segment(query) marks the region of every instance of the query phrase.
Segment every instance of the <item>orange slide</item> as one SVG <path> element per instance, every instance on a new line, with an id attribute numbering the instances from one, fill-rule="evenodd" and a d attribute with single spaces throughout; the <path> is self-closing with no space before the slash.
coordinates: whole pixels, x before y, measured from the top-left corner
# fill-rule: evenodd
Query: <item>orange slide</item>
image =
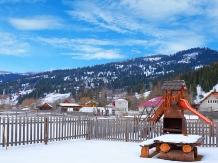
<path id="1" fill-rule="evenodd" d="M 211 125 L 212 123 L 212 121 L 208 119 L 208 118 L 204 116 L 200 113 L 191 107 L 188 101 L 184 99 L 180 99 L 180 106 L 190 111 L 201 119 L 207 123 Z"/>

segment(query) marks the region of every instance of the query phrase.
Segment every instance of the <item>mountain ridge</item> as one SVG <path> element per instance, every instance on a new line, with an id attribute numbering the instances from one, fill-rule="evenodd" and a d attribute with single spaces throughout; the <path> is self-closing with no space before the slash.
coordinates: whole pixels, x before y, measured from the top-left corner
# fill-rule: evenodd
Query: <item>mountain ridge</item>
<path id="1" fill-rule="evenodd" d="M 135 58 L 118 62 L 113 62 L 104 64 L 71 69 L 47 71 L 34 74 L 28 74 L 18 75 L 16 78 L 3 81 L 0 74 L 0 94 L 4 92 L 6 95 L 12 96 L 15 94 L 20 94 L 20 91 L 33 90 L 27 94 L 19 96 L 19 104 L 26 98 L 43 98 L 48 93 L 54 92 L 63 93 L 71 93 L 74 98 L 78 99 L 84 96 L 89 96 L 94 97 L 99 96 L 100 91 L 102 94 L 102 89 L 114 91 L 121 89 L 126 90 L 130 94 L 150 89 L 150 84 L 157 78 L 163 77 L 164 78 L 170 78 L 175 75 L 197 70 L 201 67 L 210 65 L 214 62 L 218 62 L 218 53 L 216 50 L 212 50 L 208 48 L 194 48 L 186 50 L 180 51 L 174 54 L 164 55 L 161 54 L 149 56 Z"/>

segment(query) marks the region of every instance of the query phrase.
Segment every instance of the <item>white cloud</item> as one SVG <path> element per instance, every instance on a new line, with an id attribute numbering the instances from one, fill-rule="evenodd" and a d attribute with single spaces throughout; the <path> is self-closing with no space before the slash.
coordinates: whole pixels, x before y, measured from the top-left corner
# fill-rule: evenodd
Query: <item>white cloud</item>
<path id="1" fill-rule="evenodd" d="M 38 30 L 51 29 L 60 28 L 64 26 L 61 23 L 60 19 L 57 18 L 52 16 L 35 16 L 37 17 L 27 18 L 11 18 L 9 19 L 9 23 L 11 23 L 11 25 L 20 30 Z"/>
<path id="2" fill-rule="evenodd" d="M 82 53 L 63 53 L 63 55 L 71 55 L 73 59 L 88 60 L 97 59 L 101 60 L 102 59 L 120 59 L 125 58 L 125 56 L 118 53 L 117 52 L 116 50 L 109 50 L 99 49 L 99 51 L 96 51 L 88 53 L 85 54 L 81 52 Z M 88 49 L 87 51 L 89 51 Z"/>
<path id="3" fill-rule="evenodd" d="M 166 23 L 171 23 L 192 17 L 201 16 L 205 16 L 205 4 L 206 0 L 201 1 L 197 0 L 185 0 L 181 1 L 173 0 L 161 0 L 157 1 L 151 0 L 122 0 L 111 3 L 104 2 L 96 0 L 90 1 L 78 1 L 71 3 L 66 3 L 70 4 L 73 10 L 66 12 L 69 14 L 75 19 L 78 19 L 92 24 L 104 28 L 109 29 L 113 31 L 120 32 L 135 32 L 137 31 L 142 32 L 150 30 L 155 26 L 157 30 L 160 25 L 165 25 L 170 26 Z"/>
<path id="4" fill-rule="evenodd" d="M 38 37 L 38 40 L 42 42 L 45 42 L 55 47 L 64 48 L 76 48 L 79 46 L 89 45 L 92 46 L 112 46 L 116 47 L 121 46 L 135 46 L 135 45 L 139 46 L 143 46 L 149 42 L 147 40 L 133 39 L 117 39 L 112 40 L 100 39 L 80 38 L 75 39 L 65 38 L 48 38 Z"/>
<path id="5" fill-rule="evenodd" d="M 202 3 L 203 1 L 206 2 L 205 0 L 201 1 L 197 0 L 184 0 L 180 1 L 176 0 L 160 0 L 156 1 L 152 0 L 121 0 L 121 6 L 130 10 L 138 17 L 151 21 L 150 22 L 163 20 L 169 22 L 167 21 L 172 20 L 182 15 L 183 17 L 186 16 L 199 15 L 203 15 L 202 10 L 203 10 Z"/>
<path id="6" fill-rule="evenodd" d="M 169 40 L 155 41 L 153 42 L 153 46 L 156 46 L 156 50 L 155 50 L 157 54 L 172 54 L 179 51 L 192 48 L 195 47 L 201 47 L 205 44 L 203 36 L 197 35 L 191 35 L 189 36 L 179 37 L 175 37 Z"/>
<path id="7" fill-rule="evenodd" d="M 66 53 L 62 53 L 60 54 L 67 55 L 72 55 L 72 58 L 77 59 L 87 60 L 94 59 L 116 59 L 125 58 L 125 56 L 120 54 L 119 54 L 118 50 L 111 49 L 111 47 L 118 46 L 116 43 L 116 41 L 102 40 L 92 39 L 77 39 L 57 38 L 43 38 L 41 37 L 37 39 L 42 42 L 48 43 L 48 44 L 57 48 L 66 49 L 72 52 Z M 107 50 L 108 46 L 110 46 L 109 50 Z"/>
<path id="8" fill-rule="evenodd" d="M 67 13 L 72 16 L 73 19 L 77 19 L 88 23 L 89 27 L 91 25 L 113 31 L 130 35 L 138 34 L 145 38 L 144 43 L 145 48 L 151 47 L 155 44 L 158 53 L 173 52 L 177 52 L 177 50 L 185 50 L 181 48 L 187 48 L 199 46 L 206 46 L 209 40 L 216 39 L 217 33 L 218 16 L 217 12 L 218 2 L 217 0 L 212 0 L 208 2 L 207 0 L 184 0 L 180 1 L 176 0 L 160 0 L 156 1 L 152 0 L 120 0 L 112 2 L 104 2 L 97 0 L 90 1 L 86 0 L 82 1 L 76 1 L 72 3 L 68 0 L 63 1 L 73 9 Z M 212 33 L 214 38 L 207 38 Z M 155 40 L 155 42 L 151 42 Z"/>
<path id="9" fill-rule="evenodd" d="M 29 48 L 29 44 L 27 42 L 23 42 L 14 35 L 9 33 L 4 33 L 0 32 L 0 43 L 1 41 L 0 48 L 0 55 L 7 55 L 20 56 L 24 56 L 28 55 L 25 53 L 27 52 Z"/>
<path id="10" fill-rule="evenodd" d="M 140 23 L 134 20 L 132 20 L 132 18 L 125 14 L 126 10 L 121 11 L 120 12 L 118 8 L 112 8 L 113 4 L 101 3 L 90 1 L 78 1 L 76 2 L 71 4 L 73 8 L 73 10 L 69 11 L 67 11 L 68 14 L 72 16 L 72 18 L 80 20 L 85 21 L 92 24 L 93 25 L 98 26 L 102 28 L 108 29 L 112 31 L 115 31 L 120 33 L 124 33 L 131 32 L 130 30 L 136 31 L 137 29 L 141 27 Z"/>

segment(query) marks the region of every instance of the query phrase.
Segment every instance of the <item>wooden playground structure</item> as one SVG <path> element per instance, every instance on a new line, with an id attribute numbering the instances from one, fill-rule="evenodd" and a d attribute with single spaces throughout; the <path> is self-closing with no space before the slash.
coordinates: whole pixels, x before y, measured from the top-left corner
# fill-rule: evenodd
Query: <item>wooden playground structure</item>
<path id="1" fill-rule="evenodd" d="M 168 141 L 162 140 L 162 136 L 155 138 L 151 141 L 149 140 L 143 145 L 141 145 L 142 149 L 141 150 L 141 157 L 148 157 L 148 153 L 150 148 L 156 147 L 156 151 L 160 151 L 160 158 L 169 160 L 186 161 L 194 161 L 194 158 L 197 157 L 197 146 L 200 146 L 204 139 L 204 137 L 199 137 L 192 142 L 186 141 L 186 139 L 196 135 L 187 135 L 187 130 L 186 119 L 184 115 L 184 111 L 187 110 L 191 112 L 205 122 L 210 125 L 212 124 L 212 121 L 207 118 L 191 107 L 187 100 L 185 98 L 185 93 L 187 90 L 184 80 L 176 80 L 172 81 L 165 81 L 161 87 L 164 92 L 160 106 L 143 120 L 154 122 L 158 122 L 163 115 L 163 136 L 167 137 L 167 133 L 171 136 L 181 136 L 181 142 Z"/>
<path id="2" fill-rule="evenodd" d="M 163 95 L 161 100 L 159 103 L 159 107 L 156 108 L 158 109 L 151 110 L 144 119 L 141 120 L 143 121 L 156 122 L 160 120 L 160 119 L 164 114 L 164 118 L 170 117 L 175 118 L 179 116 L 180 114 L 180 118 L 183 118 L 184 114 L 184 111 L 187 110 L 189 111 L 200 118 L 202 120 L 208 124 L 212 124 L 212 121 L 203 115 L 193 108 L 191 106 L 187 100 L 185 98 L 185 92 L 187 92 L 187 89 L 184 80 L 176 80 L 172 81 L 165 81 L 161 87 L 161 91 L 162 89 L 164 91 L 164 95 Z M 180 133 L 180 131 L 177 130 L 177 132 L 175 130 L 172 132 Z M 183 134 L 184 132 L 184 131 L 182 132 Z"/>

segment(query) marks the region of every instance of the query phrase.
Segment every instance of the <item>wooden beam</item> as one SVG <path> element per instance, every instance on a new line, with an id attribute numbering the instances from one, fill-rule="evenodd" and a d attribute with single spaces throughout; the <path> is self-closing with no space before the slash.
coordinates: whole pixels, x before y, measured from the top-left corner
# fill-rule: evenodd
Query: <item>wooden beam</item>
<path id="1" fill-rule="evenodd" d="M 168 152 L 162 152 L 161 150 L 160 154 L 160 158 L 163 159 L 167 160 L 180 161 L 194 161 L 194 151 L 192 151 L 189 153 L 185 153 L 181 150 L 171 150 Z"/>

